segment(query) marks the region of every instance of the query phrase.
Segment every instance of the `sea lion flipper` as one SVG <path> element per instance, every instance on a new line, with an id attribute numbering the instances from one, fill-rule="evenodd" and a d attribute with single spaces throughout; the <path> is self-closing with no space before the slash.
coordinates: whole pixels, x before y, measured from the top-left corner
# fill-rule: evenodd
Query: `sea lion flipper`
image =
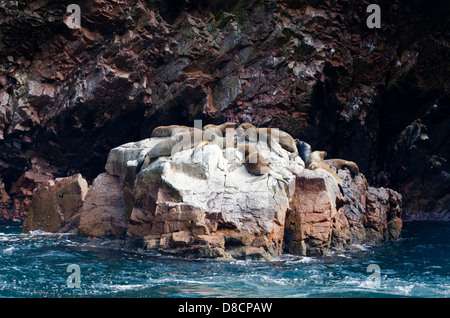
<path id="1" fill-rule="evenodd" d="M 140 160 L 135 170 L 135 174 L 138 174 L 140 171 L 144 162 L 144 159 Z"/>
<path id="2" fill-rule="evenodd" d="M 198 150 L 207 145 L 211 142 L 207 140 L 202 140 L 201 142 L 197 143 L 193 149 L 193 151 L 191 155 L 191 158 L 195 155 Z"/>
<path id="3" fill-rule="evenodd" d="M 141 170 L 143 166 L 148 164 L 149 162 L 150 164 L 151 159 L 147 154 L 138 164 L 135 170 L 135 174 L 137 175 Z"/>
<path id="4" fill-rule="evenodd" d="M 271 151 L 275 152 L 278 156 L 283 157 L 283 153 L 279 150 L 282 149 L 282 146 L 277 142 L 275 140 L 271 135 L 267 135 L 267 143 Z"/>

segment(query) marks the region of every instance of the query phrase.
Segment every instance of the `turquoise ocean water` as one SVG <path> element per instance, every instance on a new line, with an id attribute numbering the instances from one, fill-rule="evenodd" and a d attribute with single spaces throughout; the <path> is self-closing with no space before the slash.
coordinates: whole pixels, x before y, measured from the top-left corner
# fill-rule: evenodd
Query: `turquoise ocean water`
<path id="1" fill-rule="evenodd" d="M 191 260 L 137 252 L 133 249 L 122 248 L 96 243 L 70 234 L 53 234 L 37 231 L 21 235 L 21 228 L 16 226 L 0 225 L 0 297 L 236 297 L 240 298 L 253 297 L 450 297 L 450 223 L 415 222 L 405 224 L 401 239 L 380 246 L 354 245 L 347 251 L 334 250 L 322 257 L 305 257 L 285 255 L 269 262 L 247 260 L 231 261 L 205 260 Z M 70 264 L 76 264 L 79 268 L 79 280 L 75 277 L 76 271 L 67 271 Z M 70 288 L 70 283 L 79 282 L 79 287 Z"/>

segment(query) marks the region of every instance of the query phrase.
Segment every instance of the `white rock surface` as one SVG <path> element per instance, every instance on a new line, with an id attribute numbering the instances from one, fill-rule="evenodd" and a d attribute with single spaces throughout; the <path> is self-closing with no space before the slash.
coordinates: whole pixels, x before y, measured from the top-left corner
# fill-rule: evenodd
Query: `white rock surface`
<path id="1" fill-rule="evenodd" d="M 289 186 L 270 175 L 256 176 L 249 173 L 244 164 L 244 154 L 236 148 L 221 149 L 216 145 L 207 145 L 194 153 L 193 149 L 178 152 L 169 157 L 161 157 L 142 169 L 137 176 L 134 186 L 133 203 L 130 219 L 129 233 L 140 236 L 153 235 L 158 232 L 152 224 L 155 214 L 169 203 L 191 207 L 205 213 L 211 218 L 216 218 L 223 227 L 238 233 L 249 233 L 254 236 L 271 234 L 277 247 L 281 251 L 285 215 L 295 188 L 295 173 L 300 174 L 303 170 L 304 164 L 300 157 L 290 160 L 289 153 L 280 147 L 272 152 L 265 142 L 257 142 L 256 147 L 269 164 L 277 176 L 281 176 L 288 182 Z M 110 153 L 106 167 L 107 173 L 125 179 L 128 171 L 134 170 L 139 160 L 144 157 L 146 152 L 164 138 L 151 138 L 135 143 L 129 143 L 113 149 Z M 165 228 L 179 228 L 181 227 L 168 224 Z M 197 226 L 200 220 L 195 220 L 192 227 Z"/>

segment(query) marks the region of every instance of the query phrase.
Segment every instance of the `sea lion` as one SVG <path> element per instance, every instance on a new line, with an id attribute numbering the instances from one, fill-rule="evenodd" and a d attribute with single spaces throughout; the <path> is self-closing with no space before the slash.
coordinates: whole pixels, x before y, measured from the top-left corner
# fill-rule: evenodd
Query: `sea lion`
<path id="1" fill-rule="evenodd" d="M 311 146 L 307 143 L 298 139 L 295 139 L 296 145 L 297 145 L 297 149 L 299 149 L 299 155 L 305 163 L 310 153 L 311 155 Z"/>
<path id="2" fill-rule="evenodd" d="M 183 150 L 187 150 L 192 148 L 203 141 L 203 135 L 201 130 L 197 129 L 188 130 L 184 129 L 178 130 L 174 129 L 173 134 L 170 138 L 163 140 L 157 144 L 148 151 L 144 157 L 138 164 L 135 171 L 137 175 L 139 173 L 143 166 L 151 163 L 152 159 L 162 156 L 170 156 L 175 153 Z"/>
<path id="3" fill-rule="evenodd" d="M 307 169 L 314 170 L 320 168 L 330 173 L 336 179 L 340 186 L 342 186 L 342 181 L 340 177 L 337 174 L 328 164 L 324 163 L 324 158 L 326 157 L 327 153 L 324 151 L 314 151 L 308 156 L 305 162 L 305 166 Z"/>
<path id="4" fill-rule="evenodd" d="M 179 125 L 170 125 L 168 126 L 159 126 L 154 129 L 151 134 L 151 137 L 169 137 L 178 133 L 185 132 L 190 132 L 194 130 L 199 130 L 199 129 L 192 127 L 185 126 Z"/>
<path id="5" fill-rule="evenodd" d="M 153 158 L 154 158 L 162 156 L 170 156 L 175 145 L 179 143 L 180 139 L 178 136 L 174 136 L 170 138 L 163 140 L 162 141 L 158 143 L 148 151 L 144 157 L 138 164 L 135 170 L 135 173 L 138 174 L 141 170 L 144 165 L 149 165 Z"/>
<path id="6" fill-rule="evenodd" d="M 358 175 L 359 173 L 359 168 L 356 163 L 342 159 L 326 159 L 328 160 L 323 160 L 324 163 L 337 169 L 342 169 L 347 168 L 351 172 L 352 176 Z"/>
<path id="7" fill-rule="evenodd" d="M 226 130 L 229 129 L 234 129 L 234 131 L 237 127 L 238 129 L 239 123 L 229 122 L 227 122 L 219 125 L 209 124 L 204 126 L 203 129 L 204 130 L 208 130 L 213 131 L 216 135 L 221 136 L 225 136 Z"/>
<path id="8" fill-rule="evenodd" d="M 289 183 L 285 180 L 284 180 L 282 175 L 275 172 L 269 165 L 264 158 L 258 151 L 254 145 L 247 143 L 242 144 L 238 144 L 238 149 L 244 152 L 245 162 L 245 166 L 248 172 L 252 174 L 257 176 L 270 175 L 275 178 L 275 179 L 288 185 Z"/>
<path id="9" fill-rule="evenodd" d="M 205 133 L 204 135 L 204 139 L 200 142 L 195 145 L 194 150 L 192 154 L 192 156 L 200 149 L 205 146 L 210 144 L 219 146 L 219 148 L 223 150 L 229 147 L 237 148 L 237 142 L 233 137 L 233 139 L 225 137 L 222 137 L 215 134 L 213 134 L 209 136 L 205 136 Z"/>
<path id="10" fill-rule="evenodd" d="M 260 176 L 269 173 L 270 169 L 269 165 L 264 158 L 259 153 L 254 145 L 247 143 L 237 145 L 239 146 L 237 147 L 244 152 L 245 161 L 245 165 L 247 169 L 251 174 Z"/>
<path id="11" fill-rule="evenodd" d="M 307 169 L 314 170 L 312 169 L 311 168 L 311 164 L 314 162 L 322 162 L 326 156 L 328 154 L 324 151 L 314 151 L 309 154 L 305 161 L 305 166 Z"/>
<path id="12" fill-rule="evenodd" d="M 291 153 L 291 157 L 294 157 L 298 155 L 298 152 L 295 140 L 291 135 L 285 132 L 278 129 L 268 128 L 258 128 L 253 125 L 249 123 L 242 123 L 237 129 L 237 133 L 239 137 L 245 135 L 248 137 L 249 141 L 266 140 L 269 146 L 273 149 L 273 143 L 276 142 L 284 149 Z"/>

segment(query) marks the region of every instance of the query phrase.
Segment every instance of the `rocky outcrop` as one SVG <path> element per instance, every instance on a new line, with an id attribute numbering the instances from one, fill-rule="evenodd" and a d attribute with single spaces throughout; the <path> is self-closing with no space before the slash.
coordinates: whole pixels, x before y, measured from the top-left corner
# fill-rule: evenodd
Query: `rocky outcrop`
<path id="1" fill-rule="evenodd" d="M 30 205 L 29 213 L 23 224 L 23 232 L 28 232 L 32 230 L 42 230 L 57 233 L 77 233 L 85 236 L 105 239 L 112 238 L 124 238 L 129 223 L 124 210 L 123 197 L 123 189 L 118 178 L 105 173 L 98 176 L 90 187 L 85 179 L 79 174 L 70 177 L 60 178 L 42 183 L 34 192 Z"/>
<path id="2" fill-rule="evenodd" d="M 286 218 L 285 233 L 285 248 L 288 253 L 298 255 L 322 255 L 329 249 L 332 237 L 334 225 L 339 217 L 338 210 L 337 201 L 341 200 L 341 195 L 338 184 L 330 174 L 321 169 L 315 170 L 306 170 L 296 178 L 296 186 L 291 207 L 288 211 Z"/>
<path id="3" fill-rule="evenodd" d="M 301 172 L 304 164 L 298 156 L 296 160 L 290 160 L 288 153 L 284 149 L 282 158 L 270 150 L 265 142 L 259 142 L 257 146 L 261 154 L 271 162 L 271 166 L 282 174 L 290 182 L 288 187 L 271 176 L 255 176 L 250 174 L 243 164 L 243 153 L 235 148 L 220 149 L 217 145 L 206 145 L 201 150 L 194 153 L 192 149 L 175 153 L 170 158 L 164 157 L 158 159 L 135 177 L 134 172 L 137 165 L 136 159 L 142 159 L 142 155 L 165 138 L 152 138 L 136 143 L 130 143 L 111 150 L 106 169 L 109 173 L 123 179 L 125 204 L 130 215 L 128 235 L 132 237 L 143 237 L 146 249 L 166 253 L 187 255 L 199 257 L 227 257 L 242 258 L 246 257 L 269 258 L 281 254 L 284 232 L 284 219 L 292 194 L 295 176 L 292 171 Z"/>
<path id="4" fill-rule="evenodd" d="M 36 189 L 31 202 L 28 216 L 23 223 L 23 232 L 27 232 L 33 230 L 43 230 L 49 232 L 63 233 L 72 232 L 77 232 L 80 224 L 80 212 L 88 189 L 88 185 L 86 181 L 79 173 L 73 176 L 65 178 L 58 178 L 54 180 L 43 183 Z"/>
<path id="5" fill-rule="evenodd" d="M 257 176 L 250 174 L 245 167 L 243 154 L 239 148 L 230 147 L 223 150 L 216 145 L 210 144 L 196 150 L 190 149 L 175 152 L 170 156 L 157 158 L 136 175 L 136 166 L 148 150 L 169 137 L 147 139 L 122 145 L 111 150 L 106 166 L 106 173 L 100 174 L 89 188 L 80 175 L 54 180 L 39 188 L 33 196 L 30 213 L 24 224 L 24 231 L 39 229 L 55 232 L 74 232 L 89 237 L 141 241 L 143 249 L 160 253 L 205 258 L 247 258 L 270 259 L 284 253 L 300 255 L 323 255 L 331 248 L 347 248 L 351 243 L 377 243 L 399 238 L 402 224 L 401 195 L 390 189 L 369 187 L 362 173 L 352 177 L 348 170 L 339 170 L 338 174 L 343 182 L 341 187 L 333 175 L 322 169 L 310 170 L 304 169 L 304 164 L 300 157 L 291 158 L 285 149 L 275 147 L 269 148 L 266 142 L 260 141 L 254 144 L 260 153 L 270 164 L 272 174 Z"/>
<path id="6" fill-rule="evenodd" d="M 6 223 L 11 216 L 10 209 L 10 198 L 7 192 L 6 192 L 4 184 L 0 178 L 0 224 L 5 223 Z"/>
<path id="7" fill-rule="evenodd" d="M 360 1 L 167 1 L 154 0 L 126 3 L 109 0 L 87 1 L 81 3 L 81 29 L 69 29 L 65 23 L 68 0 L 3 1 L 0 5 L 0 177 L 11 200 L 4 218 L 21 221 L 26 214 L 36 182 L 22 184 L 24 172 L 33 170 L 32 157 L 44 161 L 57 170 L 48 171 L 55 177 L 64 177 L 79 172 L 91 182 L 104 168 L 110 149 L 125 143 L 146 138 L 154 127 L 168 123 L 192 124 L 194 118 L 203 118 L 205 122 L 246 121 L 259 126 L 278 127 L 312 144 L 313 148 L 326 150 L 331 157 L 340 157 L 357 162 L 371 184 L 395 189 L 401 192 L 406 204 L 405 216 L 435 212 L 437 219 L 445 219 L 448 209 L 449 140 L 448 129 L 449 82 L 448 3 L 443 0 L 431 5 L 425 0 L 378 1 L 382 11 L 382 29 L 369 29 L 366 24 L 368 2 Z M 429 139 L 408 138 L 409 126 L 420 121 Z"/>
<path id="8" fill-rule="evenodd" d="M 128 227 L 128 220 L 124 210 L 123 187 L 120 182 L 119 178 L 103 173 L 96 178 L 87 193 L 81 209 L 78 233 L 85 236 L 104 238 L 124 238 Z"/>
<path id="9" fill-rule="evenodd" d="M 333 177 L 321 169 L 316 170 L 306 170 L 296 178 L 296 188 L 291 206 L 287 213 L 285 231 L 285 248 L 288 253 L 300 255 L 323 255 L 332 247 L 344 249 L 351 244 L 372 243 L 377 244 L 399 238 L 402 226 L 402 198 L 400 194 L 390 189 L 369 187 L 363 174 L 352 177 L 348 170 L 338 170 L 339 175 L 343 181 L 342 191 L 338 186 Z"/>
<path id="10" fill-rule="evenodd" d="M 32 200 L 34 190 L 38 188 L 41 185 L 55 180 L 54 174 L 57 170 L 56 168 L 51 166 L 45 160 L 34 157 L 30 159 L 31 164 L 31 168 L 25 170 L 18 180 L 14 182 L 11 186 L 9 193 L 12 198 L 9 202 L 7 209 L 8 213 L 5 214 L 5 220 L 8 222 L 12 222 L 19 224 L 23 222 L 24 217 L 26 217 L 28 213 L 30 204 Z"/>

